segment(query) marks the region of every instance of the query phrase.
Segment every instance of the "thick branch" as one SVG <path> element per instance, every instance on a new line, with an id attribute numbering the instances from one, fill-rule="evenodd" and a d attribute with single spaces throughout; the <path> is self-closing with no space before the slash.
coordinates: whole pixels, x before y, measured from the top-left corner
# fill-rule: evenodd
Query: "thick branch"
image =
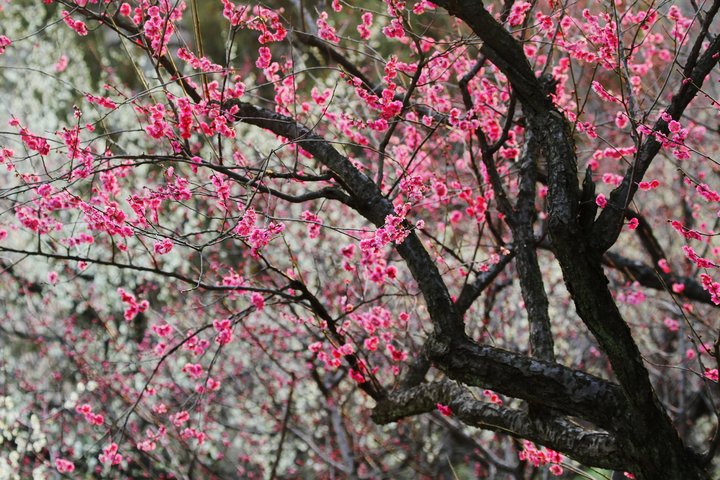
<path id="1" fill-rule="evenodd" d="M 530 335 L 531 354 L 536 358 L 548 361 L 555 361 L 553 338 L 549 314 L 549 302 L 545 291 L 543 277 L 539 264 L 533 226 L 536 215 L 535 206 L 537 171 L 537 163 L 541 155 L 540 146 L 534 138 L 532 131 L 528 131 L 525 149 L 525 153 L 521 159 L 519 193 L 515 210 L 514 221 L 511 225 L 517 250 L 516 265 L 519 275 L 522 296 L 528 316 Z"/>
<path id="2" fill-rule="evenodd" d="M 498 432 L 533 441 L 563 453 L 586 465 L 604 468 L 623 470 L 628 468 L 628 462 L 624 457 L 623 452 L 614 437 L 606 432 L 587 430 L 560 418 L 538 419 L 533 418 L 525 412 L 479 401 L 466 389 L 451 381 L 446 380 L 439 382 L 427 383 L 392 394 L 377 405 L 373 411 L 372 418 L 376 423 L 385 424 L 410 416 L 435 411 L 437 402 L 450 406 L 454 416 L 467 425 Z"/>
<path id="3" fill-rule="evenodd" d="M 548 162 L 549 172 L 549 229 L 555 253 L 579 315 L 598 341 L 608 357 L 628 402 L 626 425 L 615 425 L 633 440 L 628 453 L 638 464 L 637 477 L 647 479 L 666 477 L 695 479 L 702 476 L 697 464 L 687 452 L 664 408 L 656 396 L 638 348 L 607 287 L 607 280 L 602 270 L 596 237 L 602 236 L 602 232 L 582 232 L 578 220 L 580 194 L 577 179 L 577 161 L 573 138 L 565 118 L 553 108 L 540 83 L 533 73 L 519 43 L 484 8 L 482 2 L 470 0 L 442 0 L 437 3 L 465 21 L 484 42 L 488 57 L 506 75 L 523 105 L 529 128 L 536 137 Z M 474 364 L 468 364 L 467 358 L 480 347 L 469 348 L 463 355 L 454 352 L 464 348 L 458 345 L 438 347 L 438 355 L 449 376 L 472 385 Z M 696 92 L 686 88 L 696 80 L 702 85 L 703 75 L 694 78 L 673 101 L 668 113 L 679 115 Z M 621 223 L 624 212 L 620 211 L 620 220 L 611 217 L 598 224 L 607 226 L 616 237 L 617 223 Z M 637 188 L 638 177 L 631 173 L 626 179 L 628 188 Z M 712 68 L 717 60 L 709 61 L 704 55 L 697 67 Z M 623 195 L 620 204 L 623 209 L 631 195 Z M 591 402 L 596 408 L 603 402 Z M 615 202 L 621 200 L 616 190 Z M 615 209 L 607 208 L 601 216 Z M 713 51 L 712 45 L 706 54 Z"/>
<path id="4" fill-rule="evenodd" d="M 608 266 L 619 270 L 631 280 L 639 282 L 642 286 L 659 290 L 667 290 L 674 284 L 680 284 L 684 286 L 683 292 L 675 294 L 686 298 L 711 305 L 715 305 L 711 300 L 710 294 L 704 289 L 700 283 L 689 277 L 667 274 L 641 262 L 629 259 L 613 252 L 606 252 L 602 262 Z"/>
<path id="5" fill-rule="evenodd" d="M 580 417 L 592 422 L 599 426 L 610 430 L 624 421 L 621 412 L 627 412 L 627 407 L 619 386 L 603 379 L 558 364 L 541 361 L 516 353 L 485 345 L 479 345 L 468 339 L 445 343 L 436 338 L 429 341 L 427 346 L 428 356 L 449 377 L 468 385 L 492 389 L 509 396 L 522 399 L 534 404 L 551 408 L 568 415 Z"/>

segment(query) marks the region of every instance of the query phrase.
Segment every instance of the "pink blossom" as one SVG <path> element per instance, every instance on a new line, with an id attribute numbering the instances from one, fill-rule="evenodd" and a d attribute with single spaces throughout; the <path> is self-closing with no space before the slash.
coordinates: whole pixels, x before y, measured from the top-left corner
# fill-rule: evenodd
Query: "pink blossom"
<path id="1" fill-rule="evenodd" d="M 256 309 L 256 310 L 261 311 L 264 309 L 265 305 L 265 300 L 263 296 L 258 292 L 253 292 L 251 296 L 251 302 Z"/>
<path id="2" fill-rule="evenodd" d="M 165 324 L 159 325 L 158 324 L 152 325 L 151 329 L 160 337 L 164 337 L 169 336 L 172 331 L 172 326 L 166 323 Z"/>
<path id="3" fill-rule="evenodd" d="M 220 388 L 221 384 L 221 382 L 211 377 L 209 377 L 206 383 L 207 387 L 209 391 L 216 391 Z"/>
<path id="4" fill-rule="evenodd" d="M 264 69 L 269 67 L 272 60 L 272 56 L 269 48 L 264 46 L 259 48 L 258 52 L 259 56 L 255 64 L 259 68 Z"/>
<path id="5" fill-rule="evenodd" d="M 616 103 L 620 104 L 621 102 L 615 95 L 607 90 L 597 81 L 592 81 L 591 86 L 592 90 L 596 92 L 602 99 L 608 102 Z"/>
<path id="6" fill-rule="evenodd" d="M 119 465 L 122 461 L 122 455 L 118 453 L 118 448 L 117 444 L 113 442 L 105 447 L 102 454 L 98 456 L 100 462 L 107 465 Z"/>
<path id="7" fill-rule="evenodd" d="M 203 375 L 203 367 L 199 364 L 188 363 L 182 368 L 182 372 L 183 372 L 194 378 L 198 378 Z"/>
<path id="8" fill-rule="evenodd" d="M 666 327 L 667 327 L 669 331 L 674 332 L 678 331 L 679 329 L 679 322 L 676 320 L 666 317 L 663 322 Z"/>
<path id="9" fill-rule="evenodd" d="M 395 38 L 402 39 L 405 35 L 405 31 L 401 21 L 397 18 L 393 18 L 388 26 L 384 27 L 382 30 L 385 35 L 389 38 Z"/>
<path id="10" fill-rule="evenodd" d="M 363 344 L 365 349 L 369 351 L 376 351 L 378 347 L 380 340 L 377 336 L 373 336 L 364 340 Z"/>
<path id="11" fill-rule="evenodd" d="M 713 281 L 712 277 L 706 273 L 702 273 L 700 276 L 702 285 L 704 289 L 710 293 L 712 302 L 717 305 L 720 305 L 720 282 Z"/>
<path id="12" fill-rule="evenodd" d="M 330 42 L 339 43 L 340 39 L 337 35 L 335 30 L 328 22 L 328 13 L 324 11 L 321 12 L 317 21 L 318 33 L 321 38 Z"/>
<path id="13" fill-rule="evenodd" d="M 315 214 L 307 210 L 301 214 L 301 218 L 307 222 L 308 222 L 307 229 L 309 238 L 317 238 L 320 234 L 320 218 Z"/>
<path id="14" fill-rule="evenodd" d="M 666 259 L 661 259 L 658 261 L 658 265 L 663 272 L 667 274 L 667 273 L 671 273 L 671 269 Z"/>
<path id="15" fill-rule="evenodd" d="M 103 425 L 105 420 L 103 415 L 101 414 L 93 414 L 91 413 L 86 416 L 86 419 L 92 424 L 97 426 L 101 426 Z"/>
<path id="16" fill-rule="evenodd" d="M 363 374 L 359 372 L 352 368 L 350 368 L 349 371 L 349 376 L 355 381 L 359 384 L 365 383 L 367 381 Z"/>
<path id="17" fill-rule="evenodd" d="M 618 128 L 622 129 L 626 127 L 629 123 L 629 120 L 627 116 L 624 112 L 618 112 L 616 115 L 615 120 L 615 124 Z"/>
<path id="18" fill-rule="evenodd" d="M 437 410 L 443 415 L 448 417 L 453 415 L 453 413 L 450 407 L 446 405 L 437 402 L 436 406 Z"/>
<path id="19" fill-rule="evenodd" d="M 595 200 L 595 203 L 601 208 L 605 208 L 607 204 L 607 200 L 604 194 L 598 194 Z"/>
<path id="20" fill-rule="evenodd" d="M 89 34 L 87 27 L 85 23 L 81 21 L 77 21 L 72 18 L 69 12 L 65 11 L 62 11 L 61 14 L 65 23 L 72 29 L 76 31 L 80 36 L 85 36 Z"/>
<path id="21" fill-rule="evenodd" d="M 360 34 L 360 38 L 364 40 L 368 40 L 371 35 L 370 28 L 372 25 L 373 20 L 373 16 L 371 12 L 365 12 L 362 16 L 362 23 L 357 26 L 357 30 Z"/>
<path id="22" fill-rule="evenodd" d="M 189 420 L 190 416 L 188 412 L 184 410 L 183 410 L 172 416 L 171 419 L 172 423 L 177 427 L 181 426 Z"/>
<path id="23" fill-rule="evenodd" d="M 9 38 L 4 35 L 0 35 L 0 55 L 4 53 L 6 49 L 6 47 L 11 46 L 12 42 Z"/>
<path id="24" fill-rule="evenodd" d="M 57 73 L 61 73 L 65 71 L 69 63 L 69 58 L 65 55 L 61 55 L 55 64 L 54 68 Z"/>
<path id="25" fill-rule="evenodd" d="M 148 452 L 153 451 L 155 450 L 157 445 L 155 441 L 149 440 L 145 440 L 140 442 L 136 445 L 137 450 Z"/>
<path id="26" fill-rule="evenodd" d="M 511 11 L 508 17 L 507 21 L 510 26 L 518 26 L 522 24 L 525 18 L 526 12 L 531 8 L 532 4 L 524 1 L 520 1 L 513 4 Z"/>
<path id="27" fill-rule="evenodd" d="M 59 457 L 55 459 L 55 467 L 59 473 L 69 473 L 75 471 L 75 466 L 73 462 Z"/>
<path id="28" fill-rule="evenodd" d="M 172 241 L 166 238 L 160 241 L 156 241 L 154 245 L 154 249 L 155 253 L 159 255 L 163 255 L 168 253 L 172 250 L 174 245 Z"/>

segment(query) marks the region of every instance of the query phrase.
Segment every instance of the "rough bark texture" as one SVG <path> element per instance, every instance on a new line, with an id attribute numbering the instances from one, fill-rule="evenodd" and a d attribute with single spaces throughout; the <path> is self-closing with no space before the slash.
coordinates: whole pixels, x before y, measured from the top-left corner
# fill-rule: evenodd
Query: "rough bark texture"
<path id="1" fill-rule="evenodd" d="M 612 208 L 605 209 L 590 231 L 582 231 L 580 221 L 580 193 L 577 180 L 577 162 L 574 143 L 567 121 L 551 104 L 523 54 L 521 46 L 485 9 L 481 2 L 469 0 L 443 0 L 436 3 L 467 23 L 483 42 L 482 52 L 507 76 L 527 115 L 527 127 L 538 142 L 548 163 L 549 211 L 549 229 L 554 253 L 560 264 L 566 284 L 572 296 L 578 313 L 606 353 L 620 384 L 628 408 L 624 420 L 627 424 L 615 424 L 613 430 L 628 439 L 629 454 L 637 477 L 646 479 L 665 478 L 690 479 L 703 477 L 702 468 L 684 446 L 666 412 L 656 396 L 637 346 L 610 293 L 601 264 L 602 253 L 615 242 L 624 218 L 624 209 L 660 146 L 652 137 L 645 142 L 634 165 L 628 172 L 622 185 L 611 196 Z M 685 83 L 676 95 L 667 111 L 672 117 L 678 119 L 718 60 L 714 57 L 720 45 L 720 39 L 716 38 L 688 75 L 693 81 Z M 459 368 L 447 368 L 446 372 L 452 377 L 472 385 L 471 365 L 458 361 L 453 353 L 459 345 L 445 347 L 448 358 L 443 358 L 445 366 L 455 363 Z M 667 124 L 661 120 L 656 126 L 656 131 L 667 132 Z"/>
<path id="2" fill-rule="evenodd" d="M 564 419 L 556 417 L 551 419 L 535 419 L 523 411 L 507 408 L 478 400 L 470 391 L 454 382 L 446 381 L 428 383 L 393 394 L 373 411 L 373 418 L 377 423 L 384 424 L 396 421 L 408 416 L 435 411 L 437 403 L 448 405 L 451 409 L 453 415 L 465 424 L 527 439 L 565 453 L 584 464 L 592 464 L 602 468 L 621 469 L 627 462 L 621 447 L 613 436 L 606 432 L 585 429 Z"/>

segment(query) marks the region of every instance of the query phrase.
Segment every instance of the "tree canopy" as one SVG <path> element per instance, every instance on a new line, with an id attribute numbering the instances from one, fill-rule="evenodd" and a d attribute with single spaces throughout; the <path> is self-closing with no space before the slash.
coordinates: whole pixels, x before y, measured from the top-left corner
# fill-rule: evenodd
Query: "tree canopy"
<path id="1" fill-rule="evenodd" d="M 720 217 L 719 111 L 720 0 L 694 2 L 558 0 L 280 1 L 260 3 L 218 0 L 0 0 L 0 370 L 0 477 L 17 478 L 474 478 L 709 479 L 719 475 Z"/>

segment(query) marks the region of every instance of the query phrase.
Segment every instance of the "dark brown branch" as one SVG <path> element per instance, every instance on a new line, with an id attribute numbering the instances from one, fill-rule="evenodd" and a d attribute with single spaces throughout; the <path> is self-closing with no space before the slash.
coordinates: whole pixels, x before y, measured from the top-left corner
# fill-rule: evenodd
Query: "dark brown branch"
<path id="1" fill-rule="evenodd" d="M 711 305 L 716 306 L 711 300 L 711 296 L 707 291 L 703 289 L 702 285 L 693 279 L 688 277 L 665 273 L 641 262 L 629 259 L 611 251 L 605 254 L 603 258 L 604 264 L 621 272 L 630 280 L 639 282 L 642 286 L 659 290 L 668 290 L 674 284 L 680 284 L 684 286 L 683 292 L 673 294 L 681 297 Z"/>
<path id="2" fill-rule="evenodd" d="M 533 226 L 536 217 L 535 204 L 537 177 L 537 165 L 541 155 L 540 146 L 534 137 L 533 131 L 529 130 L 526 134 L 525 154 L 521 157 L 519 190 L 514 217 L 514 221 L 511 227 L 517 252 L 516 265 L 520 281 L 521 291 L 528 317 L 530 336 L 531 354 L 540 359 L 548 361 L 555 361 L 554 342 L 552 334 L 549 312 L 549 302 L 545 291 L 543 277 L 538 258 Z"/>
<path id="3" fill-rule="evenodd" d="M 615 190 L 613 200 L 620 208 L 606 208 L 596 223 L 603 231 L 581 232 L 578 221 L 580 193 L 577 178 L 577 160 L 572 133 L 564 116 L 555 110 L 529 65 L 519 42 L 488 13 L 481 2 L 470 0 L 441 0 L 435 2 L 466 22 L 484 42 L 482 51 L 505 74 L 523 105 L 529 129 L 536 137 L 548 162 L 549 174 L 548 180 L 549 228 L 554 250 L 578 313 L 606 353 L 630 407 L 623 423 L 614 426 L 631 440 L 635 450 L 628 453 L 637 464 L 636 477 L 644 479 L 669 477 L 701 479 L 702 472 L 693 455 L 687 451 L 654 390 L 637 345 L 607 286 L 607 280 L 600 264 L 601 252 L 614 243 L 624 216 L 624 210 L 654 154 L 639 162 L 639 169 L 631 170 L 625 178 L 625 194 L 622 186 Z M 709 57 L 720 45 L 719 39 L 703 55 L 690 81 L 684 85 L 667 110 L 669 114 L 679 116 L 695 94 L 707 74 L 717 61 Z M 467 371 L 472 367 L 458 350 L 460 345 L 440 345 L 438 349 L 439 363 L 448 370 L 450 376 L 469 383 L 473 378 Z M 667 123 L 660 128 L 667 133 Z M 453 363 L 460 368 L 450 368 Z"/>
<path id="4" fill-rule="evenodd" d="M 338 346 L 346 343 L 345 337 L 337 330 L 336 320 L 330 314 L 322 303 L 316 296 L 312 294 L 304 283 L 298 280 L 294 280 L 290 285 L 293 289 L 299 290 L 301 294 L 298 299 L 307 300 L 312 311 L 322 320 L 326 323 L 328 331 L 333 340 Z M 362 383 L 358 386 L 371 397 L 377 401 L 386 395 L 385 390 L 382 386 L 372 374 L 365 372 L 364 375 L 368 377 L 370 381 Z M 359 372 L 363 372 L 357 354 L 352 354 L 345 357 L 350 366 L 355 370 Z"/>
<path id="5" fill-rule="evenodd" d="M 479 345 L 468 339 L 447 343 L 432 338 L 427 345 L 428 355 L 433 362 L 451 378 L 467 385 L 488 388 L 509 396 L 522 399 L 534 404 L 551 408 L 568 415 L 584 418 L 602 428 L 609 429 L 624 421 L 620 413 L 628 410 L 619 385 L 558 364 L 541 361 L 516 353 L 485 345 Z"/>
<path id="6" fill-rule="evenodd" d="M 452 409 L 453 415 L 465 424 L 533 441 L 563 453 L 586 465 L 612 469 L 625 469 L 628 464 L 621 447 L 612 435 L 605 432 L 588 430 L 560 418 L 535 420 L 526 412 L 479 401 L 466 389 L 451 381 L 446 380 L 438 382 L 422 384 L 412 388 L 394 393 L 377 405 L 373 411 L 372 418 L 376 423 L 385 424 L 410 416 L 434 411 L 438 403 L 447 405 Z"/>
<path id="7" fill-rule="evenodd" d="M 505 268 L 508 263 L 514 258 L 515 254 L 513 249 L 508 254 L 503 256 L 498 263 L 492 266 L 489 270 L 478 275 L 473 282 L 465 285 L 455 303 L 457 311 L 460 315 L 464 315 L 473 303 L 480 295 L 497 277 Z"/>

